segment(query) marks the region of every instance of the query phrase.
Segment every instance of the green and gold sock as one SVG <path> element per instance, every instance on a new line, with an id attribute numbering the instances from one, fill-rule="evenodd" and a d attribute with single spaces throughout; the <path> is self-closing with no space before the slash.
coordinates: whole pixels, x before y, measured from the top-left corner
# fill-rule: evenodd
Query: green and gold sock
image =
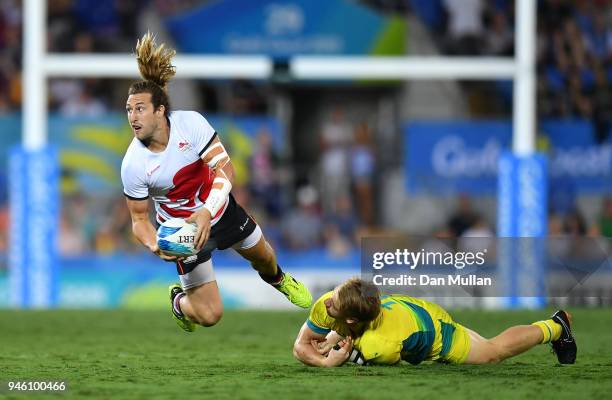
<path id="1" fill-rule="evenodd" d="M 531 324 L 537 326 L 542 330 L 543 336 L 543 340 L 540 342 L 543 344 L 551 342 L 559 339 L 561 335 L 562 331 L 562 326 L 551 319 L 547 319 L 549 320 L 538 321 Z"/>

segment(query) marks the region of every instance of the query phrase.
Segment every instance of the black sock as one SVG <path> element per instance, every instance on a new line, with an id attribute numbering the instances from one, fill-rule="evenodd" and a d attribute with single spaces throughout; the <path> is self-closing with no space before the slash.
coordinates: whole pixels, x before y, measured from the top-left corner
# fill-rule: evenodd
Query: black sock
<path id="1" fill-rule="evenodd" d="M 274 275 L 265 275 L 261 273 L 259 273 L 261 279 L 270 284 L 273 286 L 275 286 L 279 285 L 281 281 L 283 276 L 283 272 L 280 266 L 277 263 L 277 273 Z"/>

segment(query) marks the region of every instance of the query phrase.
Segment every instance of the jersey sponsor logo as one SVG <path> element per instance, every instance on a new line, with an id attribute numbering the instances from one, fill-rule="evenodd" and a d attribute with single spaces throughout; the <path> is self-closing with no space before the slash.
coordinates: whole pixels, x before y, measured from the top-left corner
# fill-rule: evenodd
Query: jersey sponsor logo
<path id="1" fill-rule="evenodd" d="M 191 144 L 189 142 L 185 141 L 180 141 L 178 144 L 178 146 L 179 150 L 184 152 L 192 148 Z"/>
<path id="2" fill-rule="evenodd" d="M 244 223 L 240 226 L 240 230 L 243 231 L 244 231 L 245 228 L 249 221 L 249 219 L 247 218 Z"/>
<path id="3" fill-rule="evenodd" d="M 147 176 L 149 177 L 160 168 L 160 165 L 158 165 L 151 170 L 146 172 Z"/>
<path id="4" fill-rule="evenodd" d="M 188 257 L 183 260 L 183 263 L 188 263 L 193 262 L 197 260 L 197 255 L 192 255 Z"/>

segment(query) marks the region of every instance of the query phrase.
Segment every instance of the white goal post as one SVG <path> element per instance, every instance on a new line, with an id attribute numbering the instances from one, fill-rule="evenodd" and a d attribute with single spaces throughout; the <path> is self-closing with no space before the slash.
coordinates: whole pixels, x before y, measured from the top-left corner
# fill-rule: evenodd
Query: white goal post
<path id="1" fill-rule="evenodd" d="M 46 0 L 24 0 L 23 119 L 22 145 L 11 152 L 9 164 L 10 240 L 9 264 L 12 304 L 19 307 L 52 307 L 59 304 L 60 270 L 55 239 L 58 235 L 60 198 L 59 187 L 60 170 L 57 149 L 47 144 L 47 79 L 51 77 L 93 77 L 126 78 L 138 77 L 137 62 L 132 54 L 50 54 L 46 52 Z M 423 57 L 417 56 L 391 57 L 297 56 L 289 59 L 287 67 L 290 77 L 296 80 L 347 80 L 479 79 L 514 79 L 513 112 L 513 154 L 505 154 L 500 158 L 498 186 L 498 233 L 502 236 L 542 236 L 546 230 L 546 164 L 544 158 L 534 152 L 535 135 L 535 64 L 536 0 L 516 0 L 515 58 Z M 274 61 L 266 55 L 244 56 L 221 56 L 179 55 L 174 60 L 179 78 L 274 79 Z M 500 261 L 507 273 L 517 274 L 511 252 Z M 521 304 L 512 291 L 506 298 L 513 299 L 510 305 Z M 538 259 L 535 248 L 535 257 L 523 260 L 519 264 Z M 538 296 L 536 305 L 544 304 Z"/>
<path id="2" fill-rule="evenodd" d="M 517 0 L 515 18 L 515 58 L 469 57 L 425 57 L 415 56 L 393 57 L 343 57 L 297 56 L 289 61 L 289 71 L 292 77 L 299 80 L 354 79 L 510 79 L 514 79 L 513 136 L 513 151 L 519 155 L 528 155 L 534 151 L 535 135 L 535 76 L 536 2 L 532 0 Z M 24 25 L 25 48 L 24 53 L 24 102 L 23 147 L 34 150 L 46 145 L 47 100 L 46 79 L 50 77 L 106 77 L 127 78 L 139 76 L 133 55 L 126 54 L 50 54 L 45 51 L 46 35 L 46 0 L 25 0 Z M 214 56 L 180 55 L 175 58 L 177 77 L 192 78 L 240 78 L 263 79 L 270 78 L 273 73 L 273 62 L 268 56 Z"/>

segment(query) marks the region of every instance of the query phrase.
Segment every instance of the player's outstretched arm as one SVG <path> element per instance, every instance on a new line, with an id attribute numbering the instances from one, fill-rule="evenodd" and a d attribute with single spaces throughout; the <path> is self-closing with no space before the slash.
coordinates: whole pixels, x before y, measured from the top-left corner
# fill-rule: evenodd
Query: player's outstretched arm
<path id="1" fill-rule="evenodd" d="M 343 344 L 343 347 L 337 350 L 331 350 L 327 356 L 320 354 L 312 343 L 314 341 L 318 342 L 325 341 L 325 335 L 317 333 L 310 329 L 305 322 L 300 330 L 294 344 L 293 353 L 297 359 L 307 365 L 321 367 L 332 367 L 342 365 L 348 357 L 352 348 L 352 342 L 349 337 Z"/>

